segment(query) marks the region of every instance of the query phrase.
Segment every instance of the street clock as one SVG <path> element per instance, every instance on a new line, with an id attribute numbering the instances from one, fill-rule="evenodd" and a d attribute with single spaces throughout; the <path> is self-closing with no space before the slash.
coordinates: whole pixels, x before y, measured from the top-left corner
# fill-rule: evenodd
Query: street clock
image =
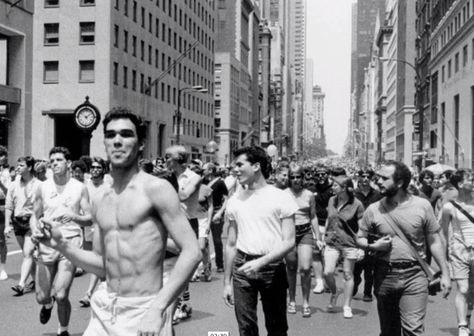
<path id="1" fill-rule="evenodd" d="M 74 120 L 77 127 L 82 130 L 86 132 L 92 132 L 98 125 L 100 121 L 100 114 L 97 108 L 89 102 L 89 98 L 87 95 L 85 102 L 77 107 L 74 112 Z"/>

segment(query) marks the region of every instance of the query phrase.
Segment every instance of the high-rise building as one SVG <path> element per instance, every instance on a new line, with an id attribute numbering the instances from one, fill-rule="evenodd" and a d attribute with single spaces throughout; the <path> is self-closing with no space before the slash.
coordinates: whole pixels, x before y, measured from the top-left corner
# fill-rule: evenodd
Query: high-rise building
<path id="1" fill-rule="evenodd" d="M 260 141 L 262 146 L 268 146 L 273 139 L 272 118 L 270 105 L 271 101 L 271 49 L 272 37 L 271 32 L 266 21 L 264 21 L 260 24 L 259 39 L 259 82 L 261 89 L 262 102 L 260 114 L 261 118 L 261 122 L 260 126 L 261 136 Z"/>
<path id="2" fill-rule="evenodd" d="M 31 154 L 31 131 L 45 135 L 43 131 L 32 130 L 33 126 L 32 119 L 32 81 L 33 43 L 33 26 L 34 4 L 33 0 L 25 1 L 0 1 L 0 144 L 8 148 L 10 158 L 14 160 L 18 157 L 27 154 Z"/>
<path id="3" fill-rule="evenodd" d="M 219 148 L 217 153 L 219 161 L 226 164 L 230 163 L 232 159 L 232 153 L 236 148 L 253 143 L 259 143 L 260 131 L 259 91 L 258 72 L 258 53 L 259 25 L 260 21 L 258 8 L 252 0 L 222 0 L 218 2 L 217 39 L 214 74 L 215 88 L 214 100 L 215 106 L 215 123 L 217 131 L 217 141 Z"/>
<path id="4" fill-rule="evenodd" d="M 103 117 L 112 107 L 125 106 L 140 114 L 146 123 L 148 131 L 144 157 L 162 156 L 166 147 L 179 141 L 191 152 L 193 157 L 204 157 L 205 144 L 214 137 L 213 92 L 216 15 L 215 1 L 185 1 L 89 0 L 68 1 L 48 0 L 36 0 L 35 5 L 34 27 L 33 100 L 33 112 L 32 153 L 44 158 L 52 145 L 68 146 L 75 158 L 85 153 L 81 143 L 82 133 L 75 127 L 73 117 L 74 109 L 88 96 L 89 102 L 96 106 Z M 103 133 L 100 127 L 93 132 L 90 147 L 90 155 L 103 155 Z"/>

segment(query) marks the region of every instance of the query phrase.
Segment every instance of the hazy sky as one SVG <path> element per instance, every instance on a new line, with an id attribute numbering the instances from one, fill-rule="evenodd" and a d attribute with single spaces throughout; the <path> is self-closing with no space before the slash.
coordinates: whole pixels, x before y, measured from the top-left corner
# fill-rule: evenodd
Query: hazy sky
<path id="1" fill-rule="evenodd" d="M 327 147 L 341 155 L 347 132 L 347 127 L 350 114 L 350 74 L 351 52 L 351 4 L 355 1 L 349 0 L 307 0 L 307 58 L 313 59 L 314 65 L 313 83 L 321 86 L 326 95 L 324 116 Z"/>

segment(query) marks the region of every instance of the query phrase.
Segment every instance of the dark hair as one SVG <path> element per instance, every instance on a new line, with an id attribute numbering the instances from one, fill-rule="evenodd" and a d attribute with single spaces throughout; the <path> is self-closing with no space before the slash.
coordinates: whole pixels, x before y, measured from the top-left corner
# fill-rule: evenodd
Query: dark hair
<path id="1" fill-rule="evenodd" d="M 84 155 L 80 157 L 79 160 L 83 161 L 86 165 L 87 169 L 87 172 L 89 172 L 92 164 L 92 160 L 90 156 L 86 155 Z"/>
<path id="2" fill-rule="evenodd" d="M 465 176 L 465 175 L 469 174 L 469 172 L 463 169 L 459 169 L 453 173 L 452 174 L 449 178 L 450 183 L 457 189 L 459 189 L 459 188 L 458 184 L 464 180 Z"/>
<path id="3" fill-rule="evenodd" d="M 63 154 L 66 160 L 70 160 L 71 156 L 69 149 L 65 147 L 59 146 L 55 146 L 57 147 L 53 147 L 50 151 L 49 154 L 50 158 L 53 154 L 61 153 L 59 154 Z"/>
<path id="4" fill-rule="evenodd" d="M 85 162 L 81 160 L 77 160 L 72 162 L 71 169 L 74 170 L 77 168 L 78 168 L 84 173 L 88 172 L 87 171 L 87 166 Z"/>
<path id="5" fill-rule="evenodd" d="M 434 179 L 434 173 L 432 171 L 425 169 L 423 170 L 422 170 L 418 177 L 418 181 L 421 183 L 427 175 L 429 178 Z"/>
<path id="6" fill-rule="evenodd" d="M 139 165 L 141 169 L 145 172 L 149 174 L 152 174 L 153 172 L 153 164 L 150 160 L 146 159 L 142 159 L 139 161 Z"/>
<path id="7" fill-rule="evenodd" d="M 108 123 L 113 120 L 122 119 L 129 119 L 135 126 L 139 142 L 143 142 L 146 138 L 146 126 L 141 117 L 134 113 L 130 109 L 123 107 L 114 107 L 106 114 L 103 123 L 103 129 L 105 134 Z"/>
<path id="8" fill-rule="evenodd" d="M 345 169 L 341 167 L 336 167 L 331 170 L 331 175 L 335 177 L 336 176 L 342 176 L 347 175 Z"/>
<path id="9" fill-rule="evenodd" d="M 4 146 L 0 145 L 0 156 L 7 156 L 8 154 L 7 148 Z"/>
<path id="10" fill-rule="evenodd" d="M 17 162 L 25 162 L 27 168 L 30 168 L 30 172 L 33 173 L 35 172 L 35 169 L 34 169 L 36 161 L 35 160 L 32 156 L 22 156 L 17 159 Z"/>
<path id="11" fill-rule="evenodd" d="M 403 182 L 401 188 L 405 191 L 407 191 L 407 189 L 410 183 L 411 177 L 412 179 L 412 174 L 408 167 L 403 163 L 398 161 L 392 160 L 390 160 L 385 163 L 386 166 L 392 166 L 396 169 L 395 170 L 393 174 L 393 179 L 395 183 Z"/>
<path id="12" fill-rule="evenodd" d="M 271 164 L 271 158 L 269 157 L 264 149 L 258 146 L 249 146 L 243 147 L 238 149 L 233 152 L 234 156 L 237 157 L 244 154 L 246 155 L 248 161 L 253 164 L 259 163 L 262 174 L 265 179 L 269 177 L 272 169 Z"/>
<path id="13" fill-rule="evenodd" d="M 107 165 L 105 160 L 100 157 L 96 157 L 98 156 L 91 158 L 91 166 L 93 162 L 94 163 L 98 163 L 101 166 L 103 171 L 106 172 L 107 170 Z"/>
<path id="14" fill-rule="evenodd" d="M 345 190 L 348 195 L 348 203 L 350 203 L 350 204 L 354 202 L 355 194 L 354 185 L 352 180 L 349 176 L 341 175 L 337 175 L 341 177 L 337 180 L 342 179 L 342 181 L 334 181 L 334 182 L 339 184 L 342 188 L 345 188 Z M 335 203 L 336 208 L 338 204 L 338 199 L 336 196 Z"/>
<path id="15" fill-rule="evenodd" d="M 375 174 L 374 170 L 370 168 L 363 168 L 365 169 L 360 169 L 357 174 L 358 174 L 358 176 L 368 175 L 370 179 L 371 178 L 375 175 Z"/>
<path id="16" fill-rule="evenodd" d="M 450 169 L 443 171 L 441 175 L 443 175 L 447 178 L 445 179 L 448 179 L 448 181 L 455 172 L 454 170 Z"/>

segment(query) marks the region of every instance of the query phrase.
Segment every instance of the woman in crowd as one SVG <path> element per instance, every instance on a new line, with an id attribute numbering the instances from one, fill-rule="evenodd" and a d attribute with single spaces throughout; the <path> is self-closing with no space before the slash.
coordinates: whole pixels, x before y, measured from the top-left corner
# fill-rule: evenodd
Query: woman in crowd
<path id="1" fill-rule="evenodd" d="M 289 296 L 288 313 L 292 314 L 296 314 L 296 303 L 295 299 L 296 291 L 296 282 L 297 270 L 299 269 L 301 277 L 302 296 L 303 298 L 302 317 L 311 317 L 311 310 L 309 304 L 309 298 L 311 287 L 311 268 L 314 240 L 315 237 L 321 244 L 319 237 L 318 223 L 315 211 L 315 198 L 313 193 L 303 187 L 304 177 L 304 171 L 301 166 L 296 165 L 289 168 L 289 187 L 284 190 L 294 197 L 299 207 L 295 215 L 296 233 L 296 246 L 286 257 L 287 272 L 289 287 Z"/>
<path id="2" fill-rule="evenodd" d="M 324 271 L 325 281 L 331 292 L 330 302 L 327 308 L 328 312 L 334 312 L 338 296 L 342 292 L 337 289 L 334 275 L 337 262 L 341 254 L 343 255 L 344 287 L 344 298 L 343 313 L 345 318 L 352 318 L 351 302 L 354 284 L 353 273 L 355 262 L 361 257 L 360 249 L 357 248 L 355 239 L 364 210 L 362 203 L 354 197 L 354 187 L 352 179 L 345 175 L 334 176 L 332 186 L 335 196 L 330 198 L 328 206 L 328 218 L 326 222 L 324 260 L 325 260 Z"/>

